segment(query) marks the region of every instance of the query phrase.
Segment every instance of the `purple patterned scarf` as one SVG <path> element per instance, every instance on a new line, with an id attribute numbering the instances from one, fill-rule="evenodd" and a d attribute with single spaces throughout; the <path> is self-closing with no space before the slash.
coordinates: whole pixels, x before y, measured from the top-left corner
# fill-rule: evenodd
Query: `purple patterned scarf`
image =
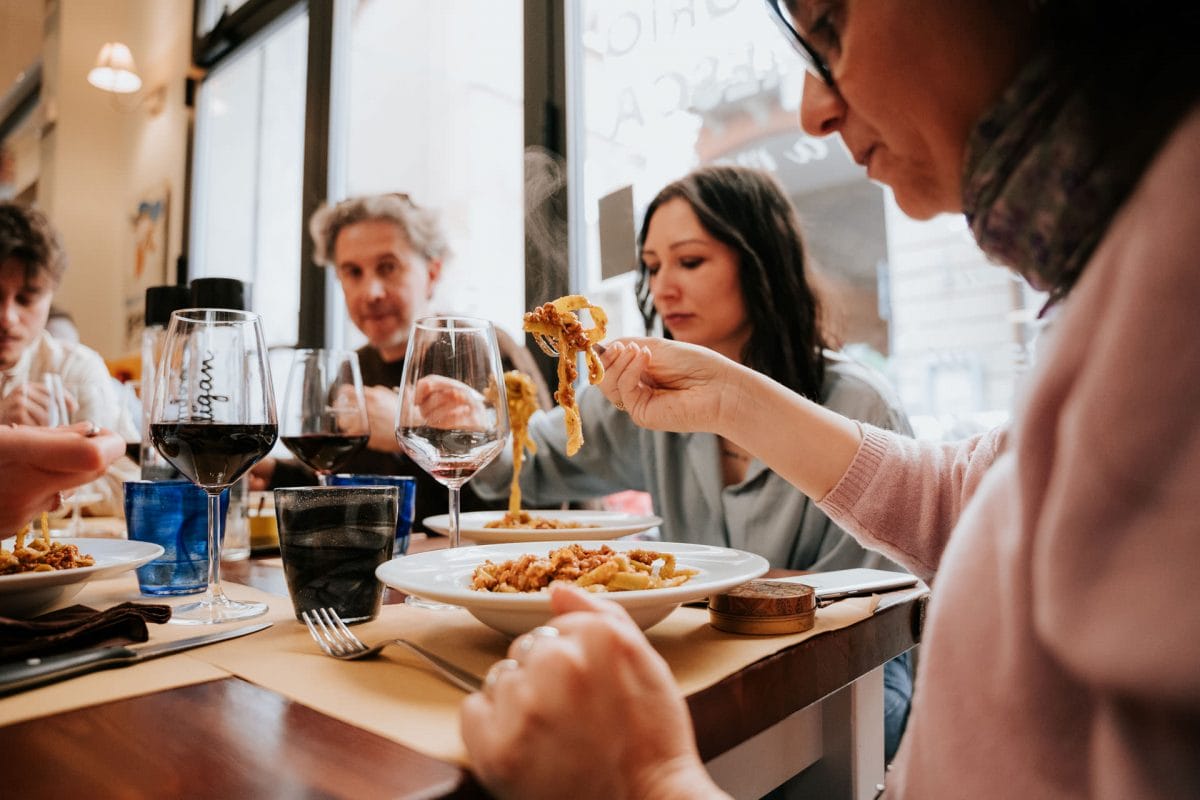
<path id="1" fill-rule="evenodd" d="M 1083 98 L 1072 91 L 1071 82 L 1061 79 L 1047 57 L 1039 57 L 1026 66 L 994 107 L 985 113 L 968 140 L 963 187 L 963 208 L 974 237 L 986 255 L 1020 273 L 1034 288 L 1052 293 L 1049 305 L 1066 296 L 1141 170 L 1131 169 L 1125 159 L 1112 156 L 1092 132 L 1093 123 Z"/>

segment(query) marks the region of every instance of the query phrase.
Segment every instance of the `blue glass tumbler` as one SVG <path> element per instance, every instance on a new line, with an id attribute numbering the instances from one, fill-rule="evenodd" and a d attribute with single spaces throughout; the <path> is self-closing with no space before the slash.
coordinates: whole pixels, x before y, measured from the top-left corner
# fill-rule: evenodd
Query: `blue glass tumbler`
<path id="1" fill-rule="evenodd" d="M 164 549 L 162 556 L 136 569 L 141 594 L 154 596 L 194 594 L 205 591 L 208 581 L 208 559 L 207 496 L 204 490 L 187 479 L 163 481 L 132 481 L 124 483 L 124 505 L 129 539 L 160 544 Z M 227 490 L 221 493 L 221 536 L 225 535 L 224 520 L 230 495 Z"/>
<path id="2" fill-rule="evenodd" d="M 406 553 L 414 516 L 416 485 L 416 479 L 411 476 L 347 473 L 328 475 L 327 486 L 393 486 L 399 488 L 400 504 L 396 527 L 396 540 L 394 552 L 398 556 Z"/>

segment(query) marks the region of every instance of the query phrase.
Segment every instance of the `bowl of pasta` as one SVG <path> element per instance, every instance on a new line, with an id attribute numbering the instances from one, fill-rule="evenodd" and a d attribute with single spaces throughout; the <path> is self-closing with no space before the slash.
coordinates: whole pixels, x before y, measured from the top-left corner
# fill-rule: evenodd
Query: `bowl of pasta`
<path id="1" fill-rule="evenodd" d="M 389 587 L 419 597 L 463 607 L 481 622 L 505 634 L 516 635 L 545 623 L 553 616 L 547 586 L 554 580 L 570 582 L 588 591 L 597 592 L 624 607 L 643 630 L 665 619 L 677 606 L 721 592 L 764 574 L 770 566 L 761 556 L 729 548 L 681 543 L 626 541 L 605 542 L 545 541 L 482 545 L 424 552 L 387 562 L 377 569 L 376 576 Z"/>
<path id="2" fill-rule="evenodd" d="M 164 552 L 160 545 L 146 542 L 92 538 L 52 538 L 47 549 L 41 550 L 40 539 L 32 539 L 26 547 L 17 547 L 13 536 L 0 542 L 0 617 L 27 618 L 52 609 L 75 596 L 89 581 L 111 577 L 149 562 Z"/>

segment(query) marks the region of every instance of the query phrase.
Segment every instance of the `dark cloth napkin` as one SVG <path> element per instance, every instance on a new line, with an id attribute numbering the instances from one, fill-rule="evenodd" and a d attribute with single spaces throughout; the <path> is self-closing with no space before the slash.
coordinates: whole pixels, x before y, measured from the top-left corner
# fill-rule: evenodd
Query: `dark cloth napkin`
<path id="1" fill-rule="evenodd" d="M 70 606 L 32 619 L 22 620 L 0 617 L 0 663 L 32 657 L 40 657 L 89 647 L 144 642 L 149 638 L 147 622 L 164 623 L 171 617 L 171 606 L 126 602 L 100 612 L 83 605 Z"/>

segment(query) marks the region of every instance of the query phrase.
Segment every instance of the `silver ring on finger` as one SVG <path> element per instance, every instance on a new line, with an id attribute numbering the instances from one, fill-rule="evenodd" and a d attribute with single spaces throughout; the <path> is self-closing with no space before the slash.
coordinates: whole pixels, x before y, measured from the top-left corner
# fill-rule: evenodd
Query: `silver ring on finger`
<path id="1" fill-rule="evenodd" d="M 504 674 L 517 670 L 520 666 L 519 662 L 511 658 L 506 658 L 498 661 L 491 665 L 486 674 L 483 683 L 483 690 L 485 694 L 490 694 L 498 682 Z"/>
<path id="2" fill-rule="evenodd" d="M 514 642 L 512 648 L 513 657 L 520 658 L 533 650 L 538 640 L 544 638 L 557 638 L 560 634 L 559 630 L 553 626 L 543 625 L 534 628 L 518 637 Z"/>

